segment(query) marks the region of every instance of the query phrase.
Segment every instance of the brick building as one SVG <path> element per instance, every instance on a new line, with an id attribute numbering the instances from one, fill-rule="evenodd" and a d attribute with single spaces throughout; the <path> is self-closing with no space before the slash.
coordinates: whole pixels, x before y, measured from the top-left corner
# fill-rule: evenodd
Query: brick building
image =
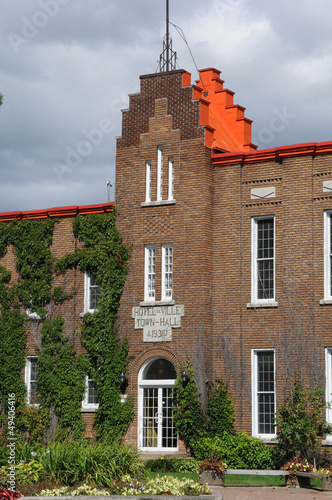
<path id="1" fill-rule="evenodd" d="M 117 321 L 120 337 L 129 339 L 128 394 L 134 396 L 136 416 L 127 433 L 127 441 L 146 451 L 184 451 L 173 428 L 172 409 L 172 388 L 176 376 L 190 359 L 203 404 L 216 378 L 223 378 L 229 386 L 235 402 L 237 428 L 270 442 L 275 435 L 273 415 L 298 376 L 306 384 L 325 386 L 328 401 L 332 392 L 332 342 L 331 319 L 332 295 L 331 257 L 332 253 L 332 142 L 295 145 L 259 151 L 251 142 L 251 121 L 244 116 L 245 108 L 233 103 L 233 92 L 224 88 L 219 71 L 211 68 L 201 71 L 197 84 L 191 84 L 191 76 L 182 69 L 142 76 L 140 93 L 131 95 L 128 110 L 123 111 L 122 135 L 117 139 L 116 188 L 117 225 L 131 253 L 130 264 Z M 74 207 L 22 214 L 22 217 L 61 217 L 54 236 L 53 255 L 58 258 L 77 244 L 71 228 L 72 219 L 77 214 L 106 212 L 112 209 L 111 204 L 89 207 Z M 89 298 L 98 284 L 79 271 L 73 278 L 79 290 L 68 311 L 68 332 L 74 332 L 80 324 L 82 312 L 94 310 Z M 98 407 L 91 380 L 87 380 L 87 396 L 81 407 L 87 426 L 87 436 L 91 435 L 94 410 Z M 32 342 L 38 342 L 39 325 L 36 321 L 35 339 L 30 338 L 26 376 L 27 390 L 33 390 L 35 354 Z M 10 220 L 18 214 L 0 214 L 0 220 Z M 332 423 L 332 410 L 326 417 Z M 9 253 L 6 257 L 9 267 L 11 257 Z"/>
<path id="2" fill-rule="evenodd" d="M 173 366 L 177 372 L 190 360 L 203 402 L 215 379 L 221 376 L 229 385 L 235 402 L 237 428 L 269 441 L 276 435 L 272 417 L 297 377 L 309 384 L 326 385 L 327 396 L 330 400 L 332 380 L 331 282 L 332 143 L 292 145 L 258 152 L 251 142 L 251 121 L 244 116 L 244 108 L 233 103 L 233 92 L 224 88 L 219 70 L 207 69 L 200 72 L 200 79 L 192 86 L 189 74 L 181 70 L 142 76 L 140 93 L 130 96 L 129 109 L 124 111 L 122 134 L 117 143 L 116 180 L 116 205 L 119 210 L 118 225 L 127 244 L 132 246 L 131 264 L 122 299 L 119 321 L 121 335 L 129 337 L 131 360 L 128 371 L 129 391 L 136 395 L 136 418 L 128 433 L 128 438 L 145 450 L 177 451 L 178 445 L 172 433 L 171 403 L 168 390 L 173 384 Z"/>

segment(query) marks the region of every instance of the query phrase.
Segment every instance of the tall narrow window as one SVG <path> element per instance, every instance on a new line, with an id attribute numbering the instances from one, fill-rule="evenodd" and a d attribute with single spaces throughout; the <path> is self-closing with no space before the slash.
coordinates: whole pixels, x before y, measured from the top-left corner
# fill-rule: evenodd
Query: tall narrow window
<path id="1" fill-rule="evenodd" d="M 332 212 L 325 212 L 324 215 L 324 298 L 328 300 L 332 300 L 332 216 L 331 218 Z"/>
<path id="2" fill-rule="evenodd" d="M 145 248 L 145 301 L 155 301 L 155 275 L 156 271 L 155 260 L 156 260 L 155 245 L 147 245 Z"/>
<path id="3" fill-rule="evenodd" d="M 274 275 L 275 271 L 274 258 L 274 247 L 275 243 L 274 232 L 274 217 L 266 217 L 262 218 L 253 218 L 252 221 L 252 302 L 266 302 L 273 301 L 275 297 Z"/>
<path id="4" fill-rule="evenodd" d="M 97 393 L 96 386 L 90 375 L 86 375 L 86 386 L 85 395 L 84 399 L 82 403 L 82 408 L 85 409 L 89 410 L 98 409 L 99 406 L 98 401 L 98 397 Z"/>
<path id="5" fill-rule="evenodd" d="M 164 244 L 162 247 L 162 300 L 172 300 L 173 278 L 173 244 Z"/>
<path id="6" fill-rule="evenodd" d="M 168 200 L 173 200 L 174 192 L 174 160 L 173 158 L 169 158 L 168 178 Z"/>
<path id="7" fill-rule="evenodd" d="M 259 436 L 268 439 L 276 436 L 274 419 L 275 420 L 275 359 L 274 350 L 254 350 L 252 356 L 252 392 L 253 400 L 252 419 L 253 435 Z"/>
<path id="8" fill-rule="evenodd" d="M 100 298 L 100 290 L 98 281 L 96 277 L 92 274 L 86 272 L 85 275 L 85 312 L 93 312 L 97 309 L 97 305 Z"/>
<path id="9" fill-rule="evenodd" d="M 150 202 L 151 200 L 151 161 L 147 161 L 146 164 L 146 202 Z"/>
<path id="10" fill-rule="evenodd" d="M 38 392 L 37 379 L 37 357 L 27 357 L 27 363 L 25 369 L 25 381 L 27 389 L 27 398 L 28 404 L 35 405 L 39 404 Z"/>
<path id="11" fill-rule="evenodd" d="M 325 352 L 326 368 L 326 402 L 330 405 L 327 409 L 326 412 L 326 421 L 331 424 L 332 424 L 332 409 L 331 405 L 332 401 L 332 348 L 326 348 Z M 332 435 L 330 435 L 325 438 L 330 441 L 332 440 Z"/>
<path id="12" fill-rule="evenodd" d="M 157 201 L 161 201 L 162 199 L 162 193 L 163 173 L 163 148 L 162 146 L 158 146 L 157 161 Z"/>

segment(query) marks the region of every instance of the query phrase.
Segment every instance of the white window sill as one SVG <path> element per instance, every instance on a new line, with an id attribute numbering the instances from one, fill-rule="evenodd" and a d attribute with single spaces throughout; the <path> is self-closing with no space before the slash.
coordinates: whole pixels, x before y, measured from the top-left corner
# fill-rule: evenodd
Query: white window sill
<path id="1" fill-rule="evenodd" d="M 166 205 L 172 205 L 176 203 L 176 200 L 174 199 L 172 200 L 161 200 L 155 201 L 143 202 L 141 203 L 141 207 L 159 206 Z"/>
<path id="2" fill-rule="evenodd" d="M 99 409 L 99 405 L 93 406 L 92 405 L 88 407 L 86 406 L 82 406 L 81 409 L 81 413 L 93 413 Z"/>
<path id="3" fill-rule="evenodd" d="M 252 437 L 260 439 L 264 444 L 272 444 L 274 445 L 278 443 L 278 440 L 276 439 L 276 435 L 266 435 L 268 436 L 260 435 L 255 435 Z"/>
<path id="4" fill-rule="evenodd" d="M 143 307 L 148 307 L 161 306 L 166 305 L 164 306 L 171 305 L 175 305 L 175 300 L 164 300 L 160 301 L 146 301 L 140 302 L 140 306 Z"/>
<path id="5" fill-rule="evenodd" d="M 272 301 L 272 300 L 269 302 L 253 302 L 247 303 L 247 307 L 248 309 L 259 308 L 274 308 L 278 307 L 278 302 Z"/>
<path id="6" fill-rule="evenodd" d="M 332 436 L 331 438 L 323 440 L 322 440 L 321 444 L 323 445 L 321 446 L 332 446 Z"/>
<path id="7" fill-rule="evenodd" d="M 330 299 L 324 299 L 320 300 L 320 305 L 332 305 L 332 298 Z"/>
<path id="8" fill-rule="evenodd" d="M 43 316 L 40 316 L 36 313 L 28 313 L 27 315 L 27 319 L 32 320 L 41 321 L 47 318 L 47 315 Z"/>

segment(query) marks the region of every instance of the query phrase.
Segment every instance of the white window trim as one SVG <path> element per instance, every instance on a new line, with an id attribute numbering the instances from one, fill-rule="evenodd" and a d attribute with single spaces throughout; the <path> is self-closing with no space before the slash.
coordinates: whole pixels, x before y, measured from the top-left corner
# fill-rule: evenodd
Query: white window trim
<path id="1" fill-rule="evenodd" d="M 264 440 L 264 441 L 268 441 L 276 437 L 276 431 L 271 434 L 260 434 L 258 431 L 258 397 L 257 384 L 258 380 L 257 373 L 257 362 L 258 358 L 257 354 L 264 352 L 274 352 L 274 396 L 275 414 L 276 412 L 276 374 L 275 349 L 253 349 L 251 352 L 252 381 L 252 434 L 254 437 L 258 437 Z"/>
<path id="2" fill-rule="evenodd" d="M 85 393 L 84 398 L 82 402 L 82 410 L 87 411 L 94 411 L 98 409 L 99 408 L 99 404 L 94 404 L 88 403 L 88 381 L 91 380 L 87 374 L 85 380 L 86 380 L 85 385 Z"/>
<path id="3" fill-rule="evenodd" d="M 332 211 L 325 211 L 324 214 L 324 300 L 332 300 L 331 287 L 331 272 L 330 259 L 331 237 L 331 223 Z"/>
<path id="4" fill-rule="evenodd" d="M 166 249 L 172 249 L 172 285 L 173 283 L 173 244 L 163 244 L 162 247 L 162 289 L 161 300 L 164 301 L 171 301 L 172 299 L 173 285 L 172 287 L 171 294 L 170 296 L 166 296 Z"/>
<path id="5" fill-rule="evenodd" d="M 26 361 L 25 370 L 25 382 L 27 390 L 27 403 L 28 405 L 32 405 L 37 407 L 40 405 L 36 404 L 32 404 L 30 399 L 31 397 L 30 391 L 31 379 L 31 361 L 32 359 L 37 360 L 39 356 L 28 356 Z"/>
<path id="6" fill-rule="evenodd" d="M 144 302 L 155 302 L 156 294 L 156 290 L 154 287 L 154 297 L 150 297 L 149 294 L 149 264 L 150 250 L 154 250 L 155 254 L 155 259 L 156 257 L 156 249 L 155 245 L 145 245 L 144 272 Z M 156 270 L 155 268 L 155 272 L 154 276 L 156 281 Z"/>
<path id="7" fill-rule="evenodd" d="M 163 147 L 158 145 L 157 150 L 157 201 L 161 201 L 162 199 L 162 191 L 163 171 Z"/>
<path id="8" fill-rule="evenodd" d="M 145 202 L 147 203 L 151 202 L 151 161 L 146 161 L 146 197 Z"/>
<path id="9" fill-rule="evenodd" d="M 174 160 L 173 158 L 169 158 L 168 161 L 168 200 L 173 200 L 174 194 Z"/>
<path id="10" fill-rule="evenodd" d="M 149 380 L 143 379 L 143 375 L 148 365 L 149 365 L 161 356 L 158 356 L 151 358 L 144 363 L 139 372 L 138 379 L 138 437 L 137 446 L 139 450 L 149 452 L 157 451 L 178 452 L 178 447 L 174 448 L 170 448 L 156 447 L 155 448 L 142 446 L 143 436 L 143 402 L 144 388 L 147 387 L 174 387 L 175 381 L 171 379 Z"/>
<path id="11" fill-rule="evenodd" d="M 91 312 L 89 313 L 93 313 L 96 310 L 94 309 L 90 309 L 90 285 L 91 275 L 86 270 L 85 274 L 84 285 L 84 313 Z"/>
<path id="12" fill-rule="evenodd" d="M 270 306 L 277 306 L 278 304 L 275 300 L 275 234 L 275 215 L 267 215 L 269 216 L 253 217 L 251 220 L 251 281 L 251 302 L 247 307 L 252 307 L 258 304 Z M 274 246 L 273 250 L 274 254 L 273 259 L 274 264 L 273 267 L 273 282 L 274 288 L 273 293 L 273 297 L 266 299 L 258 299 L 258 277 L 257 254 L 257 222 L 265 219 L 273 219 L 274 227 Z"/>
<path id="13" fill-rule="evenodd" d="M 326 378 L 326 382 L 325 395 L 326 403 L 332 403 L 332 348 L 330 347 L 325 349 L 325 362 Z M 332 424 L 332 407 L 326 409 L 326 421 Z M 330 442 L 332 441 L 332 435 L 327 435 L 326 440 Z"/>

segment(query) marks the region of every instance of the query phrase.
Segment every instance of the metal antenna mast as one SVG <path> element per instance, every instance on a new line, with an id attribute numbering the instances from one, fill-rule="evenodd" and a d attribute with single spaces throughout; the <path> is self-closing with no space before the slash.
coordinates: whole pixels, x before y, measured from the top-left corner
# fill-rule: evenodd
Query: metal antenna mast
<path id="1" fill-rule="evenodd" d="M 162 72 L 168 71 L 176 69 L 176 63 L 177 57 L 176 53 L 172 49 L 172 40 L 169 33 L 169 0 L 166 0 L 166 34 L 163 41 L 163 51 L 160 56 L 159 65 L 159 70 Z"/>

